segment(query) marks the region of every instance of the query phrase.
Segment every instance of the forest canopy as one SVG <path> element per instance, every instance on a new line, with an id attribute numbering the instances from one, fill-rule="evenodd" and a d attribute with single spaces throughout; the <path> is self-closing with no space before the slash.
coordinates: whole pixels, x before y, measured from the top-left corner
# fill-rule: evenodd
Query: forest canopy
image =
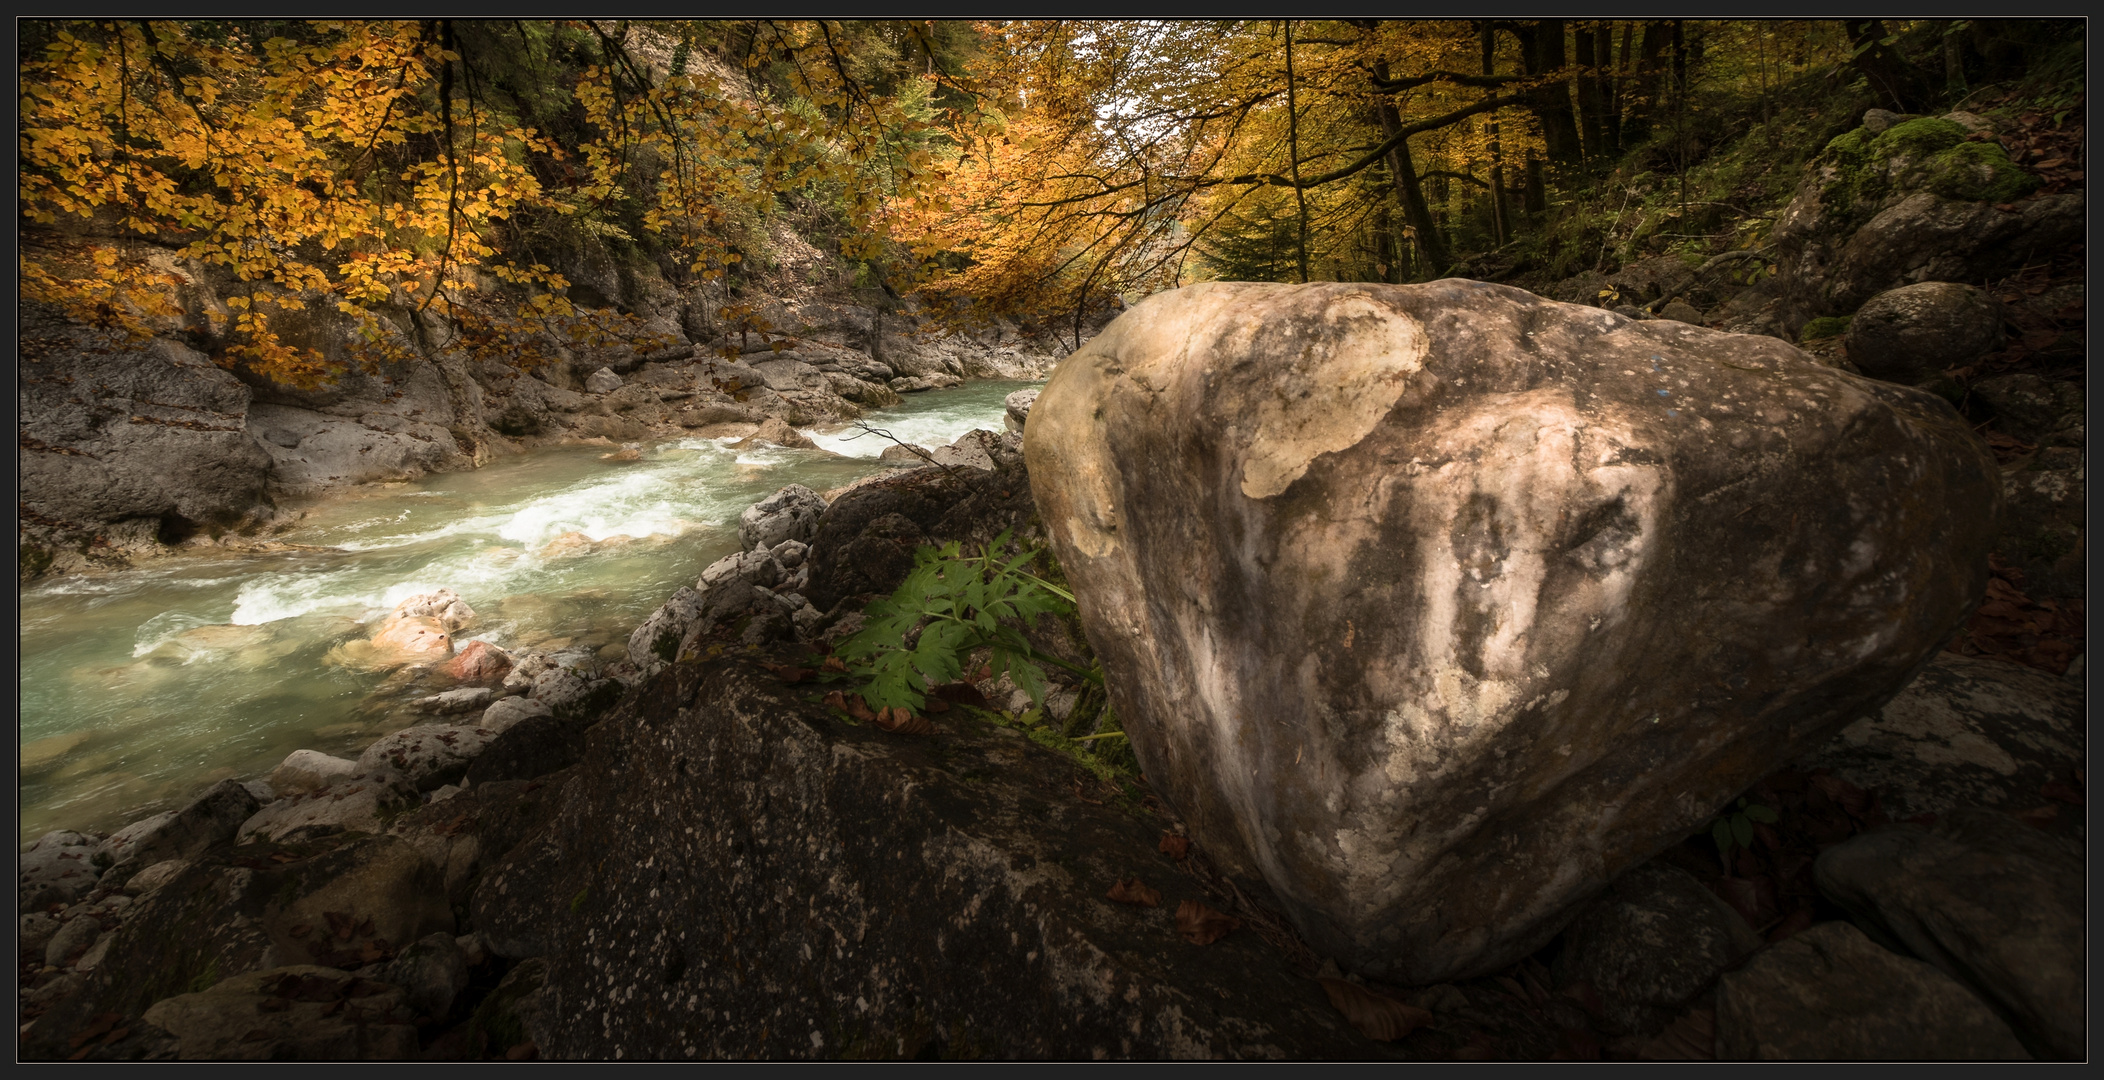
<path id="1" fill-rule="evenodd" d="M 1902 112 L 1953 108 L 1990 87 L 2080 83 L 2081 24 L 2073 20 L 1772 20 L 664 21 L 422 20 L 26 20 L 20 25 L 22 292 L 99 324 L 137 328 L 166 313 L 171 255 L 211 266 L 239 283 L 220 357 L 295 384 L 330 377 L 318 353 L 285 342 L 277 315 L 317 304 L 356 320 L 376 359 L 432 343 L 528 361 L 550 342 L 636 338 L 635 318 L 574 289 L 561 268 L 589 244 L 648 261 L 726 324 L 753 318 L 743 292 L 783 220 L 854 272 L 854 283 L 951 319 L 1051 316 L 1200 279 L 1413 281 L 1453 274 L 1569 273 L 1651 253 L 1758 250 L 1802 163 L 1873 104 Z M 1718 149 L 1764 135 L 1764 155 L 1722 154 Z"/>

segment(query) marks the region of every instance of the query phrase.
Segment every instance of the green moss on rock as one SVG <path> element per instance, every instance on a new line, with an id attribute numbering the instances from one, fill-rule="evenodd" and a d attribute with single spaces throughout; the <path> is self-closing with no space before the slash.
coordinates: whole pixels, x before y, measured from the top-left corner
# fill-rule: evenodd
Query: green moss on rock
<path id="1" fill-rule="evenodd" d="M 2039 186 L 2039 178 L 2022 170 L 2012 163 L 2000 147 L 1984 142 L 1961 142 L 1942 151 L 1930 159 L 1926 189 L 1945 198 L 1973 201 L 2008 202 L 2028 194 Z"/>
<path id="2" fill-rule="evenodd" d="M 1811 341 L 1836 336 L 1846 331 L 1853 317 L 1847 316 L 1817 318 L 1805 323 L 1800 332 L 1800 341 Z"/>
<path id="3" fill-rule="evenodd" d="M 1839 227 L 1852 228 L 1868 218 L 1885 198 L 1896 191 L 1922 190 L 1955 200 L 2005 202 L 2023 196 L 2038 187 L 2038 179 L 2014 165 L 1997 143 L 1967 140 L 1964 127 L 1941 118 L 1920 118 L 1893 126 L 1875 137 L 1861 127 L 1833 138 L 1814 164 L 1827 175 L 1820 199 Z"/>
<path id="4" fill-rule="evenodd" d="M 1871 139 L 1867 147 L 1874 158 L 1887 159 L 1904 154 L 1916 157 L 1928 157 L 1964 141 L 1967 131 L 1955 122 L 1938 118 L 1919 118 L 1895 125 Z"/>

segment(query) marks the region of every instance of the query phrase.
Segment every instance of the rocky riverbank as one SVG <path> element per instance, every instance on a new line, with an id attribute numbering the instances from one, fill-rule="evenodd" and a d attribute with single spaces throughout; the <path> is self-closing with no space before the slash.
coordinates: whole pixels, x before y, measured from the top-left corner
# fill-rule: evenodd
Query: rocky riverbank
<path id="1" fill-rule="evenodd" d="M 2003 335 L 2067 295 L 1945 281 L 1961 263 L 2000 266 L 2014 236 L 2060 244 L 2080 196 L 1987 204 L 1937 165 L 1953 134 L 1875 115 L 1800 188 L 1779 275 L 1722 296 L 1702 268 L 1632 265 L 1606 284 L 1647 302 L 1621 315 L 1511 298 L 1536 328 L 1647 325 L 1656 316 L 1772 335 L 1754 343 L 1652 324 L 1688 380 L 1740 378 L 1701 368 L 1714 357 L 1811 397 L 1883 402 L 1944 424 L 1947 400 L 1988 433 L 1986 483 L 1954 485 L 1987 533 L 1986 596 L 1955 641 L 1884 685 L 1837 690 L 1883 701 L 1803 747 L 1783 738 L 1730 768 L 1738 794 L 1719 807 L 1636 804 L 1616 789 L 1497 820 L 1523 842 L 1542 822 L 1682 838 L 1605 876 L 1493 966 L 1416 983 L 1310 943 L 1307 899 L 1279 895 L 1224 835 L 1220 812 L 1164 802 L 1169 781 L 1094 768 L 1026 718 L 1014 685 L 985 680 L 921 734 L 890 730 L 823 704 L 806 667 L 856 626 L 862 604 L 900 583 L 919 544 L 1051 535 L 1014 433 L 974 433 L 920 466 L 827 494 L 788 487 L 746 513 L 739 553 L 712 566 L 634 630 L 619 658 L 450 648 L 468 613 L 443 594 L 406 602 L 367 646 L 449 666 L 456 683 L 355 759 L 294 753 L 266 780 L 220 783 L 186 806 L 105 836 L 52 832 L 22 856 L 24 1053 L 35 1058 L 697 1059 L 727 1057 L 1157 1057 L 1483 1059 L 2080 1059 L 2085 705 L 2080 661 L 2082 432 L 2078 386 L 2051 362 L 2057 338 L 2019 354 Z M 39 491 L 97 491 L 96 512 L 162 539 L 265 502 L 282 457 L 326 432 L 244 443 L 259 401 L 166 341 L 105 370 L 75 330 L 43 329 L 83 359 L 38 386 Z M 893 365 L 890 345 L 827 344 L 817 319 L 778 354 L 584 358 L 556 381 L 433 367 L 427 401 L 481 400 L 475 447 L 582 438 L 766 420 L 734 408 L 813 409 L 894 388 L 859 357 L 882 357 L 892 380 L 935 377 Z M 1144 434 L 1204 442 L 1239 423 L 1290 452 L 1207 495 L 1277 496 L 1338 450 L 1259 403 L 1214 425 Z M 1565 553 L 1602 574 L 1631 563 L 1652 493 L 1629 486 Z M 93 455 L 199 462 L 182 484 L 157 493 L 59 471 Z M 1418 531 L 1474 550 L 1478 572 L 1496 571 L 1507 547 L 1487 510 L 1478 530 Z M 359 429 L 418 441 L 415 413 L 357 412 Z M 1203 537 L 1109 511 L 1090 521 L 1184 544 Z M 1087 664 L 1089 637 L 1072 624 L 1045 631 L 1043 647 Z M 107 416 L 75 423 L 58 405 L 93 380 Z M 1379 625 L 1349 623 L 1310 654 L 1375 640 Z M 1054 722 L 1072 718 L 1082 688 L 1067 681 L 1047 701 Z M 1622 440 L 1625 473 L 1668 450 Z M 1218 565 L 1154 577 L 1187 594 Z M 1828 456 L 1834 471 L 1867 467 L 1872 447 Z M 309 399 L 262 416 L 332 416 Z M 1774 339 L 1810 331 L 1810 357 Z M 1633 395 L 1687 398 L 1687 381 Z M 1622 377 L 1657 370 L 1616 353 Z M 1591 302 L 1598 281 L 1558 286 Z"/>
<path id="2" fill-rule="evenodd" d="M 1328 1059 L 1854 1056 L 2065 1056 L 2081 1011 L 2052 955 L 2006 951 L 2017 925 L 2035 941 L 2080 940 L 2078 816 L 2043 813 L 2083 760 L 2080 684 L 2004 663 L 1944 655 L 1889 705 L 1755 788 L 1782 815 L 1767 846 L 1722 869 L 1705 833 L 1625 873 L 1540 951 L 1484 977 L 1409 987 L 1350 975 L 1302 941 L 1262 881 L 1229 875 L 1143 783 L 1093 771 L 1014 721 L 943 713 L 929 735 L 892 734 L 820 704 L 796 666 L 852 628 L 862 603 L 898 584 L 918 543 L 1042 534 L 1015 433 L 959 440 L 985 460 L 911 469 L 825 495 L 789 487 L 745 514 L 744 545 L 637 628 L 621 661 L 440 647 L 473 613 L 445 594 L 408 601 L 374 637 L 442 659 L 460 687 L 419 702 L 416 721 L 350 760 L 301 751 L 265 780 L 221 783 L 188 806 L 102 837 L 54 832 L 23 856 L 24 1041 L 33 1057 L 162 1058 L 1270 1057 Z M 1028 705 L 1010 685 L 973 688 L 1010 718 Z M 1072 708 L 1075 687 L 1054 687 L 1051 709 Z M 1086 651 L 1071 625 L 1047 643 Z M 1990 879 L 2005 902 L 1982 903 L 1972 890 Z M 1837 950 L 1861 957 L 1843 968 L 1817 962 Z"/>
<path id="3" fill-rule="evenodd" d="M 66 320 L 47 306 L 27 304 L 21 326 L 21 578 L 116 565 L 186 547 L 264 545 L 295 518 L 298 501 L 354 486 L 477 467 L 501 455 L 558 443 L 631 444 L 698 434 L 794 441 L 787 428 L 851 419 L 912 393 L 978 378 L 1040 380 L 1074 342 L 1000 318 L 974 333 L 943 333 L 909 302 L 890 311 L 808 288 L 748 298 L 755 310 L 740 330 L 704 319 L 701 302 L 672 288 L 650 267 L 571 269 L 663 346 L 643 352 L 628 344 L 556 344 L 553 361 L 526 365 L 453 346 L 458 327 L 404 311 L 395 323 L 429 322 L 426 346 L 404 333 L 399 360 L 360 362 L 354 328 L 321 312 L 302 313 L 281 331 L 329 360 L 340 376 L 319 389 L 288 386 L 213 357 L 228 326 L 227 296 L 233 286 L 207 267 L 161 257 L 164 270 L 180 281 L 156 335 L 143 339 Z M 1107 307 L 1083 328 L 1090 333 L 1117 313 Z"/>

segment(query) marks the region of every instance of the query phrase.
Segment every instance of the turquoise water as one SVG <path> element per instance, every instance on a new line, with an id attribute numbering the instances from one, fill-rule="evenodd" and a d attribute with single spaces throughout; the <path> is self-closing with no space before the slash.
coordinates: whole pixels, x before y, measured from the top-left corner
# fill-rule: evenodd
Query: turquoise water
<path id="1" fill-rule="evenodd" d="M 367 671 L 346 660 L 341 644 L 371 636 L 373 621 L 409 595 L 444 586 L 459 592 L 479 616 L 456 636 L 513 648 L 589 648 L 611 659 L 624 651 L 628 631 L 713 560 L 737 550 L 736 519 L 745 507 L 788 483 L 828 490 L 874 472 L 886 440 L 848 429 L 806 431 L 823 449 L 733 449 L 719 441 L 689 438 L 647 446 L 637 461 L 610 460 L 608 447 L 556 447 L 517 455 L 474 471 L 369 487 L 304 506 L 306 518 L 280 539 L 316 550 L 183 556 L 122 572 L 64 577 L 34 584 L 21 596 L 21 839 L 58 828 L 106 831 L 175 804 L 218 779 L 262 777 L 294 748 L 352 755 L 380 735 L 418 721 L 403 702 L 447 687 L 431 673 Z M 981 381 L 915 395 L 864 420 L 904 441 L 939 446 L 974 428 L 1000 429 L 1003 397 L 1033 383 Z"/>

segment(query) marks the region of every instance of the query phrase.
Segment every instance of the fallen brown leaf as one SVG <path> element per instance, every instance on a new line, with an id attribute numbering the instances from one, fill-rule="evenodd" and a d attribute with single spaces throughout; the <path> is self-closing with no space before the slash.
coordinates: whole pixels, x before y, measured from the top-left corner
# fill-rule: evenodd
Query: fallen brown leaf
<path id="1" fill-rule="evenodd" d="M 872 720 L 879 727 L 888 732 L 897 734 L 920 735 L 931 734 L 934 730 L 932 724 L 923 717 L 915 715 L 903 707 L 888 707 L 875 714 Z"/>
<path id="2" fill-rule="evenodd" d="M 1109 899 L 1122 903 L 1148 907 L 1159 907 L 1162 895 L 1160 891 L 1146 886 L 1139 877 L 1135 876 L 1128 880 L 1120 880 L 1106 893 Z"/>
<path id="3" fill-rule="evenodd" d="M 990 704 L 984 695 L 971 682 L 954 682 L 932 689 L 929 694 L 930 700 L 939 699 L 952 704 L 984 709 L 988 708 Z"/>
<path id="4" fill-rule="evenodd" d="M 1660 1035 L 1644 1045 L 1638 1054 L 1640 1060 L 1664 1061 L 1671 1060 L 1715 1060 L 1715 1018 L 1712 1009 L 1697 1008 L 1675 1019 Z"/>
<path id="5" fill-rule="evenodd" d="M 1810 927 L 1814 917 L 1813 910 L 1808 907 L 1800 907 L 1787 915 L 1767 934 L 1766 941 L 1770 944 L 1778 943 Z"/>
<path id="6" fill-rule="evenodd" d="M 1178 860 L 1182 860 L 1187 856 L 1191 843 L 1189 839 L 1172 833 L 1165 833 L 1162 838 L 1158 847 L 1158 851 L 1165 853 Z"/>
<path id="7" fill-rule="evenodd" d="M 1419 1028 L 1433 1022 L 1434 1018 L 1430 1012 L 1372 991 L 1343 979 L 1319 977 L 1318 980 L 1332 1004 L 1360 1033 L 1378 1041 L 1392 1041 L 1403 1038 Z"/>
<path id="8" fill-rule="evenodd" d="M 505 1052 L 506 1059 L 513 1061 L 532 1060 L 537 1057 L 537 1049 L 533 1041 L 529 1040 L 512 1047 Z"/>
<path id="9" fill-rule="evenodd" d="M 1458 1048 L 1450 1055 L 1453 1059 L 1477 1061 L 1497 1060 L 1502 1056 L 1496 1043 L 1486 1032 L 1477 1031 L 1468 1043 Z"/>
<path id="10" fill-rule="evenodd" d="M 823 669 L 839 673 L 845 673 L 847 669 L 843 661 L 838 656 L 827 656 L 823 664 Z"/>
<path id="11" fill-rule="evenodd" d="M 839 709 L 844 712 L 848 711 L 848 706 L 846 696 L 842 691 L 835 690 L 825 694 L 822 703 L 828 706 Z"/>
<path id="12" fill-rule="evenodd" d="M 1180 904 L 1175 917 L 1177 929 L 1184 939 L 1195 945 L 1206 945 L 1218 940 L 1242 925 L 1241 920 L 1211 908 L 1195 900 L 1185 900 Z"/>

